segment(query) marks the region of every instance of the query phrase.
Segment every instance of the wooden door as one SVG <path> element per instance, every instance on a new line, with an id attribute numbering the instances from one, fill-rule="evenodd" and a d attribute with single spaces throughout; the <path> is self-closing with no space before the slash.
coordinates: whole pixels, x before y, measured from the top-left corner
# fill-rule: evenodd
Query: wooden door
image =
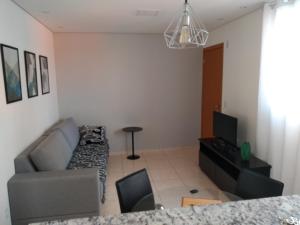
<path id="1" fill-rule="evenodd" d="M 203 54 L 203 69 L 202 92 L 202 103 L 201 126 L 201 137 L 204 138 L 213 137 L 213 111 L 221 111 L 222 93 L 222 88 L 223 66 L 223 54 L 224 48 L 223 44 L 217 44 L 219 45 L 212 46 L 204 49 Z"/>

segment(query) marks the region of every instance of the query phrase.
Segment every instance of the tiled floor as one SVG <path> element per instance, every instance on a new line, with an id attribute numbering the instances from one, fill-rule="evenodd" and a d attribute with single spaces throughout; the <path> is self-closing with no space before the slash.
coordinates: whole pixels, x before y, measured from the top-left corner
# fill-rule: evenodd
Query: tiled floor
<path id="1" fill-rule="evenodd" d="M 140 153 L 141 158 L 134 161 L 128 160 L 125 155 L 111 155 L 109 159 L 108 169 L 106 201 L 102 208 L 101 214 L 105 216 L 119 214 L 120 212 L 118 199 L 115 186 L 115 182 L 119 179 L 135 171 L 146 168 L 150 178 L 155 197 L 156 203 L 161 203 L 167 208 L 180 207 L 182 196 L 190 196 L 189 190 L 196 188 L 199 190 L 198 196 L 205 198 L 216 199 L 220 198 L 220 191 L 199 168 L 198 163 L 198 149 L 188 148 L 178 149 L 145 151 Z"/>

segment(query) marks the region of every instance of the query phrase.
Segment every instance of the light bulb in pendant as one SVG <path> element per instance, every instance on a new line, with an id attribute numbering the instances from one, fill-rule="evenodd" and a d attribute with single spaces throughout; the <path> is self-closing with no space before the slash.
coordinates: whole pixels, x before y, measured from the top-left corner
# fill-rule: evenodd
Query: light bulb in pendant
<path id="1" fill-rule="evenodd" d="M 182 44 L 187 44 L 191 42 L 190 27 L 189 28 L 190 23 L 190 19 L 188 6 L 186 2 L 185 6 L 185 10 L 184 14 L 185 14 L 183 18 L 183 23 L 181 28 L 180 33 L 179 43 Z"/>
<path id="2" fill-rule="evenodd" d="M 183 25 L 185 26 L 182 26 L 180 37 L 179 42 L 181 44 L 187 44 L 191 42 L 189 27 L 188 25 Z"/>

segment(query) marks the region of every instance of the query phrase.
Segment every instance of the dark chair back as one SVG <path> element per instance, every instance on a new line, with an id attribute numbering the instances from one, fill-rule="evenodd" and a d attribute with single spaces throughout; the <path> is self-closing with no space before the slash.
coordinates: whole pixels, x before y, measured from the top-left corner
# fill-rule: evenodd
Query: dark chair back
<path id="1" fill-rule="evenodd" d="M 251 199 L 269 197 L 281 196 L 282 194 L 283 189 L 284 185 L 283 183 L 249 170 L 244 169 L 240 173 L 237 183 L 236 194 L 244 199 Z"/>
<path id="2" fill-rule="evenodd" d="M 151 185 L 146 169 L 141 170 L 133 173 L 117 181 L 116 184 L 117 191 L 120 205 L 121 213 L 125 213 L 139 210 L 133 208 L 142 200 L 147 198 L 147 204 L 146 209 L 144 205 L 143 210 L 152 210 L 155 208 L 155 204 L 153 196 L 153 193 Z"/>

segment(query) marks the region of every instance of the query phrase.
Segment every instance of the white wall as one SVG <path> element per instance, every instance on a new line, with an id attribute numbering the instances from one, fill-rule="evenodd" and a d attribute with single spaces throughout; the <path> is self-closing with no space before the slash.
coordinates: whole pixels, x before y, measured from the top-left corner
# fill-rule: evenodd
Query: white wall
<path id="1" fill-rule="evenodd" d="M 0 64 L 0 224 L 5 225 L 10 224 L 8 197 L 6 185 L 8 180 L 14 173 L 14 166 L 13 161 L 16 155 L 22 151 L 26 147 L 44 131 L 48 127 L 58 119 L 57 91 L 56 90 L 56 76 L 54 63 L 54 58 L 53 37 L 52 33 L 9 0 L 0 0 L 0 43 L 10 45 L 18 48 L 21 74 L 23 100 L 18 102 L 7 105 L 6 103 L 1 61 Z M 28 99 L 27 95 L 24 60 L 24 50 L 30 51 L 48 56 L 49 69 L 50 75 L 50 82 L 51 94 L 41 96 L 40 77 L 38 72 L 39 97 Z M 37 60 L 37 67 L 39 68 L 38 58 Z"/>
<path id="2" fill-rule="evenodd" d="M 144 131 L 137 133 L 136 144 L 139 149 L 152 149 L 196 145 L 200 130 L 200 124 L 202 53 L 201 49 L 180 51 L 167 49 L 162 35 L 132 35 L 110 34 L 91 34 L 61 33 L 55 35 L 56 62 L 58 85 L 59 105 L 61 117 L 73 116 L 79 124 L 101 124 L 107 127 L 109 141 L 112 151 L 126 150 L 126 138 L 121 128 L 134 125 L 143 127 Z"/>
<path id="3" fill-rule="evenodd" d="M 256 134 L 258 90 L 259 74 L 261 47 L 262 23 L 262 10 L 260 9 L 219 28 L 210 33 L 208 45 L 209 46 L 224 42 L 225 43 L 224 54 L 223 81 L 223 95 L 222 110 L 226 113 L 238 117 L 239 121 L 238 134 L 238 142 L 250 141 L 254 151 L 255 149 L 256 141 Z"/>

